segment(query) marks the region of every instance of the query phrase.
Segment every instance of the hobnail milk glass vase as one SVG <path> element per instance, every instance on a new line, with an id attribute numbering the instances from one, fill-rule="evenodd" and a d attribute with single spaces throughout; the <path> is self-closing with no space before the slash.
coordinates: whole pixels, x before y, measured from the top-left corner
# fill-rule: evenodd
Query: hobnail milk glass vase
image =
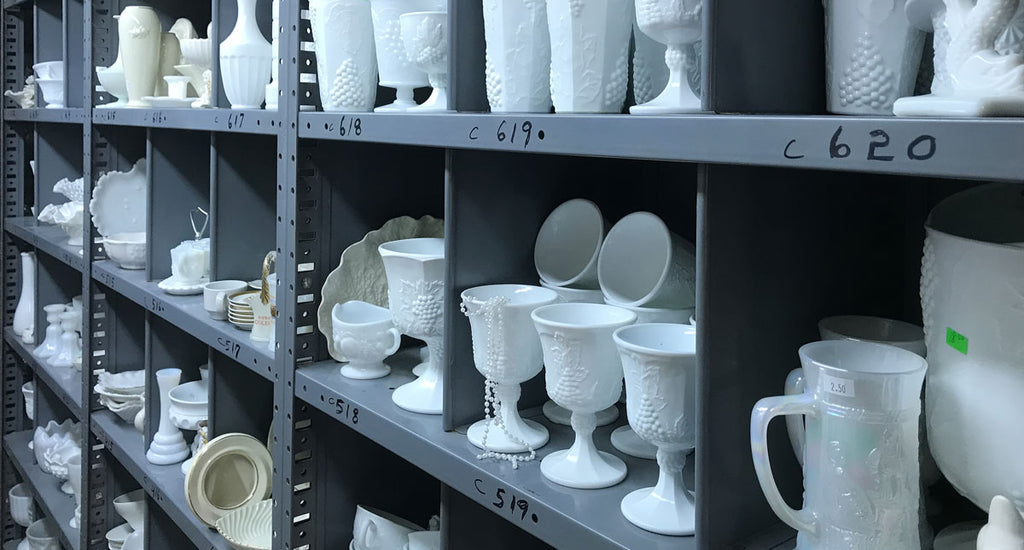
<path id="1" fill-rule="evenodd" d="M 370 3 L 365 0 L 310 0 L 310 17 L 317 62 L 317 78 L 323 111 L 371 111 L 374 106 L 377 88 L 377 65 Z"/>
<path id="2" fill-rule="evenodd" d="M 255 14 L 256 0 L 237 0 L 237 18 L 233 31 L 220 45 L 220 53 L 221 75 L 225 93 L 233 109 L 259 109 L 264 102 L 267 85 L 271 79 L 273 61 L 272 48 L 259 29 Z"/>

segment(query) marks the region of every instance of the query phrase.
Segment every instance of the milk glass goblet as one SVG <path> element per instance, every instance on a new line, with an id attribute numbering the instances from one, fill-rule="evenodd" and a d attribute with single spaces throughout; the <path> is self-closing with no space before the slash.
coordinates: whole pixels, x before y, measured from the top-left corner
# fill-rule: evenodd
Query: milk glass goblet
<path id="1" fill-rule="evenodd" d="M 462 310 L 469 317 L 472 333 L 474 361 L 478 370 L 486 377 L 485 398 L 485 410 L 486 418 L 473 424 L 466 435 L 474 446 L 496 453 L 519 453 L 533 451 L 547 443 L 549 437 L 548 430 L 541 424 L 521 418 L 517 405 L 520 395 L 520 384 L 531 379 L 543 369 L 543 355 L 540 342 L 530 316 L 534 309 L 557 302 L 559 296 L 552 290 L 534 286 L 513 284 L 500 284 L 470 288 L 462 293 Z"/>
<path id="2" fill-rule="evenodd" d="M 400 16 L 401 33 L 408 57 L 413 64 L 426 73 L 433 92 L 423 104 L 409 108 L 411 112 L 428 111 L 448 111 L 448 50 L 449 46 L 447 26 L 447 13 L 443 11 L 406 12 Z"/>
<path id="3" fill-rule="evenodd" d="M 622 460 L 608 453 L 598 451 L 593 440 L 597 412 L 616 403 L 622 391 L 622 366 L 612 338 L 614 330 L 635 322 L 636 314 L 623 308 L 601 304 L 565 303 L 540 307 L 531 314 L 540 338 L 543 351 L 547 392 L 556 403 L 572 412 L 571 424 L 575 432 L 575 441 L 569 449 L 555 452 L 544 458 L 541 464 L 542 475 L 554 483 L 574 488 L 595 489 L 615 485 L 625 478 L 627 470 Z"/>
<path id="4" fill-rule="evenodd" d="M 444 275 L 444 238 L 417 238 L 394 241 L 382 244 L 378 247 L 384 266 L 387 279 L 389 304 L 395 326 L 401 333 L 424 341 L 429 349 L 429 361 L 427 367 L 418 379 L 396 389 L 392 396 L 394 403 L 405 410 L 425 414 L 442 414 L 443 372 L 442 368 L 444 321 L 443 315 Z"/>
<path id="5" fill-rule="evenodd" d="M 660 473 L 657 485 L 633 491 L 622 500 L 620 508 L 627 520 L 643 529 L 665 535 L 689 535 L 694 533 L 695 519 L 694 499 L 684 485 L 682 473 L 688 452 L 694 448 L 697 374 L 696 357 L 696 329 L 687 325 L 664 323 L 651 323 L 623 327 L 612 335 L 621 356 L 627 392 L 627 413 L 630 425 L 639 437 L 657 446 L 657 459 Z"/>
<path id="6" fill-rule="evenodd" d="M 656 115 L 678 113 L 696 112 L 701 110 L 701 101 L 690 86 L 687 73 L 689 62 L 689 57 L 693 51 L 691 45 L 700 40 L 702 31 L 702 14 L 703 0 L 635 0 L 637 24 L 644 33 L 656 41 L 666 44 L 665 62 L 669 68 L 670 73 L 668 85 L 660 94 L 649 102 L 631 107 L 629 113 L 640 115 Z"/>

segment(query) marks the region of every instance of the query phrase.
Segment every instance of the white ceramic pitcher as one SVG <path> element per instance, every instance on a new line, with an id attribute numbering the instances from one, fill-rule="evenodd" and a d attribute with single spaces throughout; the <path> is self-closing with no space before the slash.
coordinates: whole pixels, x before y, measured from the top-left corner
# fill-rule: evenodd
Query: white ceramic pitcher
<path id="1" fill-rule="evenodd" d="M 798 350 L 806 378 L 806 393 L 760 399 L 751 414 L 751 446 L 755 470 L 771 508 L 786 523 L 798 531 L 797 550 L 919 550 L 918 513 L 919 493 L 918 422 L 921 406 L 920 393 L 928 363 L 921 357 L 903 349 L 875 343 L 835 340 L 809 343 Z M 767 430 L 772 418 L 785 415 L 804 415 L 806 419 L 806 443 L 803 456 L 804 506 L 800 511 L 790 508 L 781 496 L 773 476 L 767 450 Z"/>

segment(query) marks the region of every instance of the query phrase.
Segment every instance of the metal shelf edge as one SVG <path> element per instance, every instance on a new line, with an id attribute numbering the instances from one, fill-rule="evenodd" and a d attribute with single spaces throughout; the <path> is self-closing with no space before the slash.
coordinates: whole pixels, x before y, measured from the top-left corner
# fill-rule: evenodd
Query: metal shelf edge
<path id="1" fill-rule="evenodd" d="M 7 232 L 31 245 L 36 249 L 58 260 L 79 272 L 84 269 L 84 260 L 81 247 L 74 247 L 67 244 L 67 235 L 60 227 L 41 223 L 30 217 L 21 217 L 19 218 L 7 218 L 4 225 Z"/>
<path id="2" fill-rule="evenodd" d="M 3 335 L 8 344 L 18 355 L 21 359 L 31 367 L 37 378 L 41 379 L 62 401 L 77 421 L 83 421 L 83 412 L 81 404 L 81 372 L 74 369 L 53 367 L 41 361 L 31 353 L 36 348 L 24 343 L 14 333 L 12 327 L 4 327 Z M 65 384 L 57 380 L 60 375 Z M 70 376 L 61 376 L 64 374 L 70 374 Z M 75 394 L 73 390 L 79 390 Z"/>
<path id="3" fill-rule="evenodd" d="M 216 109 L 141 109 L 119 108 L 95 108 L 92 114 L 93 123 L 99 125 L 144 127 L 149 128 L 210 131 L 215 132 L 276 135 L 283 130 L 283 123 L 277 111 Z"/>
<path id="4" fill-rule="evenodd" d="M 81 108 L 70 108 L 50 109 L 49 108 L 4 108 L 4 120 L 18 122 L 39 122 L 73 124 L 83 124 L 86 118 L 85 110 Z"/>
<path id="5" fill-rule="evenodd" d="M 645 117 L 625 115 L 462 113 L 426 114 L 301 112 L 299 116 L 299 138 L 462 149 L 553 154 L 843 171 L 982 180 L 1024 181 L 1024 159 L 1018 153 L 1016 145 L 1024 141 L 1024 126 L 1019 119 L 981 119 L 699 114 Z"/>
<path id="6" fill-rule="evenodd" d="M 144 271 L 128 271 L 117 268 L 111 261 L 98 261 L 93 263 L 93 279 L 181 329 L 226 356 L 272 382 L 278 377 L 275 367 L 274 358 L 264 342 L 253 342 L 244 331 L 239 330 L 225 321 L 216 321 L 209 318 L 202 306 L 202 296 L 171 296 L 158 289 L 156 282 L 145 281 Z"/>

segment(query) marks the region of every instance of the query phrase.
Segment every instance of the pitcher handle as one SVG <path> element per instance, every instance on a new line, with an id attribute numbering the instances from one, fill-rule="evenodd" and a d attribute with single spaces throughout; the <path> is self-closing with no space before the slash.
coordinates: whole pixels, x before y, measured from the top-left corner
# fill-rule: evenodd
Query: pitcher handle
<path id="1" fill-rule="evenodd" d="M 393 343 L 391 347 L 386 351 L 386 356 L 390 357 L 392 355 L 397 352 L 401 344 L 401 333 L 396 327 L 392 327 L 387 330 L 393 336 Z"/>
<path id="2" fill-rule="evenodd" d="M 805 423 L 802 417 L 794 415 L 795 416 L 787 416 L 786 422 L 789 438 L 798 463 L 803 467 L 806 435 Z M 787 396 L 800 394 L 804 393 L 805 387 L 805 380 L 804 373 L 802 368 L 796 368 L 791 371 L 786 379 L 784 392 Z"/>
<path id="3" fill-rule="evenodd" d="M 758 480 L 770 506 L 780 519 L 794 529 L 816 535 L 817 526 L 811 513 L 805 509 L 795 510 L 786 503 L 779 491 L 773 475 L 767 448 L 767 432 L 770 421 L 776 416 L 791 415 L 816 415 L 814 395 L 806 394 L 762 398 L 757 402 L 751 414 L 750 436 L 753 461 Z"/>

